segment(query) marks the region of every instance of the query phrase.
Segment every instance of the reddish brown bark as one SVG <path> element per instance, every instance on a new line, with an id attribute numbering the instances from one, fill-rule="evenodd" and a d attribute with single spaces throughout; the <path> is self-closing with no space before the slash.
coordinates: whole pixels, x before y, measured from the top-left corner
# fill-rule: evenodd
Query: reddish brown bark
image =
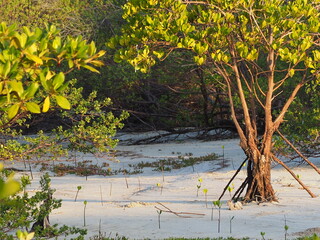
<path id="1" fill-rule="evenodd" d="M 253 200 L 261 202 L 268 201 L 276 201 L 277 199 L 273 188 L 271 182 L 271 173 L 270 158 L 261 153 L 265 150 L 257 150 L 259 146 L 250 146 L 253 150 L 253 151 L 249 149 L 247 152 L 247 157 L 249 158 L 248 162 L 247 171 L 247 189 L 246 193 L 244 197 L 244 201 L 253 201 Z"/>

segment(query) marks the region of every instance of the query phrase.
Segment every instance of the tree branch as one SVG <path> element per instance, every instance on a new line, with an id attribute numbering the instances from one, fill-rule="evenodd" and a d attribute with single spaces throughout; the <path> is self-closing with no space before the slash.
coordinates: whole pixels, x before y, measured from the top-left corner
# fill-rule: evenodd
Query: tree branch
<path id="1" fill-rule="evenodd" d="M 316 167 L 318 166 L 316 166 L 303 155 L 291 142 L 278 130 L 277 131 L 277 132 L 284 141 L 305 161 L 318 172 L 319 175 L 320 173 L 320 172 L 319 168 Z"/>
<path id="2" fill-rule="evenodd" d="M 273 154 L 272 155 L 271 157 L 282 166 L 290 173 L 293 177 L 302 187 L 302 188 L 306 190 L 312 198 L 316 198 L 317 196 L 313 193 L 312 193 L 308 187 L 303 184 L 301 180 L 297 177 L 287 165 Z"/>

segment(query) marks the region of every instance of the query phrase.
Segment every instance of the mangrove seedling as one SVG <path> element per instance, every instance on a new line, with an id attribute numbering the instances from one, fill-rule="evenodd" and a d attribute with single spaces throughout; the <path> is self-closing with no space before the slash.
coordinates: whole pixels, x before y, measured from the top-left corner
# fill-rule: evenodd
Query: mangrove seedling
<path id="1" fill-rule="evenodd" d="M 161 221 L 160 217 L 162 212 L 162 210 L 157 210 L 158 216 L 158 224 L 159 230 L 161 227 Z"/>
<path id="2" fill-rule="evenodd" d="M 139 189 L 138 189 L 140 192 L 141 188 L 141 184 L 139 176 L 138 178 L 138 183 Z"/>
<path id="3" fill-rule="evenodd" d="M 233 196 L 231 194 L 234 189 L 234 184 L 230 185 L 232 186 L 229 185 L 227 189 L 229 192 L 231 198 Z"/>
<path id="4" fill-rule="evenodd" d="M 156 184 L 156 185 L 159 189 L 160 187 L 160 195 L 162 195 L 163 188 L 163 184 L 159 183 Z"/>
<path id="5" fill-rule="evenodd" d="M 87 202 L 85 199 L 84 204 L 84 228 L 86 225 L 86 210 Z"/>
<path id="6" fill-rule="evenodd" d="M 205 197 L 206 209 L 207 207 L 207 197 L 208 189 L 203 189 L 203 194 L 204 192 Z"/>
<path id="7" fill-rule="evenodd" d="M 234 217 L 233 215 L 230 219 L 230 235 L 232 232 L 232 221 L 234 218 Z"/>
<path id="8" fill-rule="evenodd" d="M 260 234 L 263 240 L 265 240 L 264 235 L 265 237 L 265 232 L 260 232 Z"/>
<path id="9" fill-rule="evenodd" d="M 213 201 L 213 205 L 218 208 L 218 233 L 220 233 L 221 217 L 221 210 L 222 202 L 221 204 L 220 200 L 216 200 L 218 201 Z"/>
<path id="10" fill-rule="evenodd" d="M 197 191 L 197 196 L 198 198 L 199 190 L 201 188 L 201 184 L 203 180 L 201 179 L 203 178 L 198 178 Z"/>
<path id="11" fill-rule="evenodd" d="M 100 186 L 100 194 L 101 204 L 103 207 L 103 198 L 101 184 Z"/>
<path id="12" fill-rule="evenodd" d="M 225 150 L 224 152 L 225 146 L 223 145 L 221 146 L 222 150 L 222 154 L 223 164 L 223 168 L 225 165 Z"/>
<path id="13" fill-rule="evenodd" d="M 81 186 L 77 186 L 77 190 L 75 198 L 75 203 L 77 200 L 78 195 L 79 191 L 83 188 Z"/>
<path id="14" fill-rule="evenodd" d="M 123 172 L 126 184 L 127 190 L 129 188 L 127 176 L 127 170 L 123 170 Z"/>
<path id="15" fill-rule="evenodd" d="M 285 229 L 285 240 L 287 240 L 287 238 L 289 226 L 287 225 L 286 216 L 284 216 L 285 220 L 284 231 Z"/>

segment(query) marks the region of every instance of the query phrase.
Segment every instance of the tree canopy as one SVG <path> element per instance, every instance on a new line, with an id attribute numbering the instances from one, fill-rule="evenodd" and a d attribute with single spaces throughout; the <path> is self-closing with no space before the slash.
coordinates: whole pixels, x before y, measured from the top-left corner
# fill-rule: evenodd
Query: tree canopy
<path id="1" fill-rule="evenodd" d="M 320 52 L 318 48 L 319 38 L 319 5 L 318 1 L 297 0 L 293 1 L 275 0 L 258 1 L 248 0 L 239 0 L 221 1 L 217 0 L 199 1 L 166 0 L 162 1 L 154 0 L 148 0 L 142 1 L 132 0 L 125 4 L 123 17 L 127 22 L 121 35 L 113 38 L 106 44 L 111 48 L 119 48 L 115 57 L 116 61 L 128 61 L 137 70 L 147 72 L 157 59 L 163 60 L 174 51 L 192 51 L 194 62 L 200 66 L 210 67 L 212 74 L 220 79 L 227 89 L 232 118 L 240 138 L 240 144 L 248 158 L 248 176 L 240 190 L 240 194 L 247 185 L 246 200 L 260 199 L 262 201 L 276 200 L 270 181 L 271 177 L 270 170 L 271 161 L 275 161 L 286 167 L 282 161 L 274 155 L 272 138 L 274 134 L 285 120 L 285 116 L 301 88 L 307 84 L 315 87 L 319 85 L 319 70 Z M 257 117 L 262 117 L 264 124 L 264 130 L 262 136 L 257 135 Z M 242 109 L 240 114 L 236 114 L 235 110 L 238 105 Z"/>
<path id="2" fill-rule="evenodd" d="M 81 37 L 73 38 L 67 38 L 64 42 L 58 35 L 58 31 L 53 25 L 44 31 L 39 29 L 31 31 L 25 26 L 22 33 L 17 32 L 14 25 L 7 27 L 3 21 L 0 26 L 0 32 L 1 36 L 0 41 L 0 63 L 0 110 L 2 114 L 3 125 L 8 124 L 5 120 L 6 116 L 11 122 L 19 114 L 27 112 L 35 113 L 46 112 L 49 110 L 51 101 L 55 100 L 60 107 L 66 109 L 70 109 L 70 102 L 61 94 L 69 84 L 65 79 L 65 74 L 75 69 L 86 68 L 92 71 L 99 72 L 92 66 L 101 66 L 103 63 L 98 58 L 104 55 L 104 51 L 96 52 L 96 48 L 94 42 L 88 44 Z M 68 69 L 63 69 L 65 63 L 68 64 Z"/>

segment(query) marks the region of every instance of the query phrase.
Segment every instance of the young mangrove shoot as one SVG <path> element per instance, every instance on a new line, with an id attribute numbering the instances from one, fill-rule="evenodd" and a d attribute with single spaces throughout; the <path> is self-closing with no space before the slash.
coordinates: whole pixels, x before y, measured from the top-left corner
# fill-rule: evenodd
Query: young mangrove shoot
<path id="1" fill-rule="evenodd" d="M 206 209 L 208 207 L 207 204 L 207 197 L 208 189 L 203 189 L 203 194 L 204 192 L 205 197 Z"/>
<path id="2" fill-rule="evenodd" d="M 158 224 L 159 230 L 161 227 L 161 221 L 160 217 L 162 212 L 162 210 L 157 210 L 158 216 Z"/>
<path id="3" fill-rule="evenodd" d="M 77 186 L 77 190 L 75 198 L 74 202 L 75 201 L 76 203 L 78 195 L 79 191 L 83 188 L 81 186 Z"/>
<path id="4" fill-rule="evenodd" d="M 202 178 L 198 178 L 197 191 L 197 196 L 198 198 L 199 190 L 200 190 L 202 181 L 203 181 Z"/>
<path id="5" fill-rule="evenodd" d="M 213 201 L 213 205 L 218 208 L 218 233 L 220 233 L 221 221 L 221 210 L 222 202 L 221 204 L 220 200 L 216 200 L 218 201 Z"/>
<path id="6" fill-rule="evenodd" d="M 85 199 L 84 204 L 84 228 L 86 225 L 86 210 L 87 202 Z"/>
<path id="7" fill-rule="evenodd" d="M 234 218 L 234 217 L 233 215 L 230 219 L 230 235 L 232 232 L 232 221 Z"/>

